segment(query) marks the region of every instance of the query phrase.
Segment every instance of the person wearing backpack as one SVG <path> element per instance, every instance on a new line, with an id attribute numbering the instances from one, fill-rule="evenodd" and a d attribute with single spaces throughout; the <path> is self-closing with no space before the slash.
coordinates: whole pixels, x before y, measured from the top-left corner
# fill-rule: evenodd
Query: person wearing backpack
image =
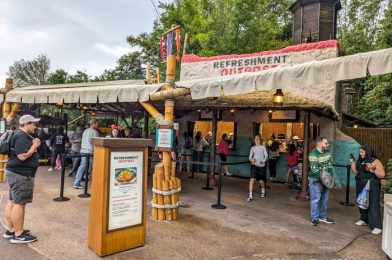
<path id="1" fill-rule="evenodd" d="M 327 217 L 327 206 L 329 198 L 330 190 L 322 184 L 320 179 L 321 171 L 325 169 L 328 173 L 332 174 L 333 170 L 332 165 L 332 157 L 328 150 L 329 143 L 327 138 L 323 137 L 316 137 L 316 148 L 311 151 L 309 155 L 310 169 L 308 178 L 310 195 L 310 204 L 311 222 L 313 226 L 317 226 L 320 221 L 327 224 L 334 224 L 333 220 Z"/>
<path id="2" fill-rule="evenodd" d="M 40 118 L 35 118 L 30 115 L 23 115 L 19 120 L 19 129 L 15 130 L 10 141 L 10 149 L 8 162 L 5 171 L 9 188 L 9 201 L 6 207 L 5 214 L 7 222 L 7 229 L 3 236 L 5 238 L 10 240 L 10 242 L 16 244 L 33 242 L 37 240 L 37 237 L 30 234 L 30 231 L 24 229 L 25 204 L 32 203 L 34 186 L 34 179 L 39 163 L 39 156 L 37 150 L 41 143 L 39 139 L 31 136 L 37 128 L 37 124 L 40 120 Z"/>

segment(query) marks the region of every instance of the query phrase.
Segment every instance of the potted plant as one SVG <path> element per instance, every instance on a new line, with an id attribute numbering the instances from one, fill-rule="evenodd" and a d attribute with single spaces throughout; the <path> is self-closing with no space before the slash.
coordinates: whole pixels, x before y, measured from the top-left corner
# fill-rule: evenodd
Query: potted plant
<path id="1" fill-rule="evenodd" d="M 383 184 L 382 189 L 384 192 L 384 203 L 387 202 L 391 202 L 392 204 L 392 159 L 389 159 L 389 162 L 387 163 L 386 172 L 386 177 L 384 181 L 383 179 Z"/>

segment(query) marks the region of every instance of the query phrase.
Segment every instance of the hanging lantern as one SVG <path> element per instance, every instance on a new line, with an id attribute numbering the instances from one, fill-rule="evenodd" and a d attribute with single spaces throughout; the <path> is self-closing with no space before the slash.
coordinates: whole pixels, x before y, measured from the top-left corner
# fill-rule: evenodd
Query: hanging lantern
<path id="1" fill-rule="evenodd" d="M 58 108 L 62 108 L 63 107 L 63 103 L 61 102 L 59 102 L 54 105 Z"/>
<path id="2" fill-rule="evenodd" d="M 274 106 L 283 106 L 284 101 L 284 97 L 283 93 L 281 89 L 277 89 L 276 94 L 275 92 L 273 100 Z"/>

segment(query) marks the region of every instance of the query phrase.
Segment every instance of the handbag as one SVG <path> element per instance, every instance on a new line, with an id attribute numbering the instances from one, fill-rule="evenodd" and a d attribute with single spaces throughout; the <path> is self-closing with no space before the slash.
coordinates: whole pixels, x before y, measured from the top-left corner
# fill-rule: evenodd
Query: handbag
<path id="1" fill-rule="evenodd" d="M 358 207 L 364 210 L 368 209 L 369 207 L 369 198 L 370 184 L 370 180 L 368 180 L 367 183 L 363 189 L 359 194 L 357 198 L 357 201 Z"/>
<path id="2" fill-rule="evenodd" d="M 321 182 L 325 187 L 330 189 L 334 187 L 335 183 L 335 179 L 332 176 L 327 170 L 323 169 L 321 169 L 320 174 L 320 180 Z"/>

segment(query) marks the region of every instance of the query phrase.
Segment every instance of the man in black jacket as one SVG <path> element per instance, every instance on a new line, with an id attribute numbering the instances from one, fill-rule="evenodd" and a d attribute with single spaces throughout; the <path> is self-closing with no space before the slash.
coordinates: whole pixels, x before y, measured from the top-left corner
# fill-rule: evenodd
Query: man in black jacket
<path id="1" fill-rule="evenodd" d="M 24 225 L 25 205 L 32 202 L 34 185 L 34 178 L 39 164 L 38 163 L 39 156 L 37 150 L 41 143 L 39 139 L 31 136 L 36 131 L 38 121 L 41 120 L 30 115 L 23 115 L 19 121 L 19 128 L 13 134 L 10 144 L 10 154 L 5 172 L 9 188 L 9 201 L 6 207 L 5 213 L 8 226 L 6 231 L 3 235 L 4 238 L 11 238 L 10 243 L 28 243 L 36 241 L 37 237 L 31 235 L 29 231 L 23 229 Z"/>

